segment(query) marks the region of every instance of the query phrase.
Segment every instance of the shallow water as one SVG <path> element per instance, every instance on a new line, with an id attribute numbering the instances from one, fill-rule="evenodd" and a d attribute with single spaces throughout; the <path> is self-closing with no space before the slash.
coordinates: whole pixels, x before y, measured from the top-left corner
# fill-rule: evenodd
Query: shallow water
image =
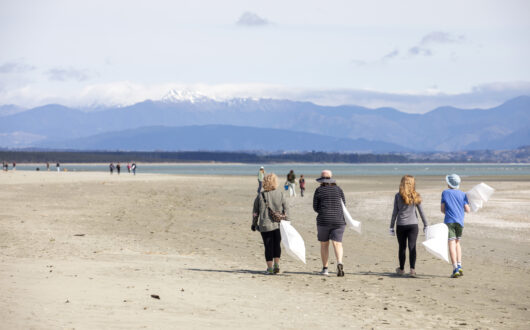
<path id="1" fill-rule="evenodd" d="M 266 164 L 265 168 L 267 173 L 273 172 L 281 176 L 293 169 L 297 175 L 302 174 L 309 176 L 318 176 L 322 169 L 330 169 L 334 175 L 343 176 L 364 176 L 397 175 L 408 174 L 418 176 L 437 176 L 456 173 L 462 176 L 518 176 L 530 175 L 530 165 L 526 164 Z M 198 175 L 256 175 L 261 165 L 255 164 L 146 164 L 138 163 L 137 173 L 179 174 Z M 64 164 L 61 169 L 65 168 L 69 171 L 109 171 L 108 164 Z M 17 170 L 28 170 L 35 171 L 37 167 L 46 171 L 46 165 L 17 165 Z M 126 163 L 122 168 L 122 173 L 127 173 Z M 51 166 L 49 170 L 55 170 L 55 166 Z"/>

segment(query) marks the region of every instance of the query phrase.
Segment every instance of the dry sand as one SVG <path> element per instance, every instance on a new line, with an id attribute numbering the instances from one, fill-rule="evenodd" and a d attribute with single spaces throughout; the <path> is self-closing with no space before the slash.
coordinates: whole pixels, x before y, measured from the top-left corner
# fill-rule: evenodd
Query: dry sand
<path id="1" fill-rule="evenodd" d="M 149 175 L 110 175 L 105 173 L 0 172 L 0 329 L 197 328 L 447 328 L 528 328 L 530 323 L 530 177 L 479 177 L 465 180 L 461 188 L 466 191 L 481 180 L 498 189 L 491 201 L 479 213 L 467 215 L 463 243 L 465 277 L 450 279 L 451 266 L 427 253 L 423 247 L 418 247 L 417 278 L 395 276 L 393 272 L 397 264 L 397 241 L 387 234 L 393 199 L 400 177 L 339 177 L 338 181 L 346 193 L 347 204 L 352 216 L 363 222 L 363 235 L 347 230 L 344 240 L 346 277 L 334 277 L 335 264 L 331 265 L 332 274 L 327 278 L 317 275 L 321 265 L 311 202 L 316 183 L 309 177 L 306 198 L 290 198 L 293 224 L 305 239 L 308 259 L 305 265 L 284 254 L 280 276 L 262 276 L 265 266 L 260 235 L 250 231 L 251 209 L 256 187 L 256 177 Z M 443 177 L 418 177 L 418 188 L 424 199 L 424 208 L 431 223 L 442 222 L 438 199 L 444 187 Z"/>

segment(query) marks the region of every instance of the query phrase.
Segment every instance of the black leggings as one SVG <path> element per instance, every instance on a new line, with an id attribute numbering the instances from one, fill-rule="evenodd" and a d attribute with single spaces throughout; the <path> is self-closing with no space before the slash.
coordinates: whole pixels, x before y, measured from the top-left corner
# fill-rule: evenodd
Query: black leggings
<path id="1" fill-rule="evenodd" d="M 410 268 L 414 269 L 416 260 L 416 242 L 418 234 L 418 227 L 417 223 L 412 225 L 396 226 L 396 230 L 397 238 L 399 245 L 399 257 L 400 269 L 403 270 L 405 265 L 406 257 L 406 251 L 407 241 L 408 239 L 409 256 L 409 260 Z"/>
<path id="2" fill-rule="evenodd" d="M 280 228 L 272 231 L 266 232 L 261 232 L 261 234 L 265 248 L 265 257 L 266 261 L 271 261 L 275 258 L 280 258 L 281 254 L 281 249 L 280 245 L 281 239 Z"/>

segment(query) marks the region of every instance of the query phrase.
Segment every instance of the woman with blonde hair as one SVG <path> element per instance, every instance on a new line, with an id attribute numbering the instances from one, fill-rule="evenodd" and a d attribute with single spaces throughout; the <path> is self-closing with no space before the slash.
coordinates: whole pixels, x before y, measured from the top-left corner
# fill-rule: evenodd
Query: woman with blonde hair
<path id="1" fill-rule="evenodd" d="M 265 258 L 267 266 L 266 274 L 273 275 L 280 272 L 279 263 L 281 255 L 281 246 L 280 248 L 281 236 L 279 226 L 281 220 L 289 220 L 289 209 L 286 200 L 282 191 L 276 189 L 278 186 L 277 176 L 273 173 L 265 176 L 263 180 L 263 191 L 255 199 L 253 207 L 253 218 L 251 228 L 252 231 L 260 231 L 265 249 Z"/>
<path id="2" fill-rule="evenodd" d="M 415 178 L 409 174 L 402 177 L 398 193 L 396 193 L 394 200 L 394 206 L 390 226 L 390 234 L 395 236 L 397 232 L 397 238 L 399 246 L 399 254 L 398 252 L 400 266 L 396 270 L 397 274 L 404 275 L 404 267 L 406 259 L 406 248 L 408 241 L 409 254 L 410 276 L 416 276 L 415 266 L 416 258 L 416 242 L 418 234 L 418 221 L 416 209 L 419 211 L 424 227 L 424 231 L 428 224 L 423 212 L 421 204 L 422 198 L 415 188 Z M 396 223 L 396 231 L 393 230 Z"/>

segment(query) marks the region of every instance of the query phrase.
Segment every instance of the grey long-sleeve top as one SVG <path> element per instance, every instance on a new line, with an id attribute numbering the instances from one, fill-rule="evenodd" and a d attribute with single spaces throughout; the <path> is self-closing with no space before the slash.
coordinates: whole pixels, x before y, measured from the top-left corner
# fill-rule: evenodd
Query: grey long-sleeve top
<path id="1" fill-rule="evenodd" d="M 401 195 L 397 193 L 394 200 L 394 206 L 392 215 L 391 219 L 390 228 L 393 228 L 397 221 L 397 226 L 418 224 L 417 214 L 416 216 L 415 208 L 417 208 L 420 216 L 425 227 L 429 225 L 424 215 L 421 204 L 417 204 L 417 205 L 413 203 L 409 205 L 405 204 Z"/>
<path id="2" fill-rule="evenodd" d="M 275 230 L 279 228 L 279 222 L 274 222 L 270 219 L 266 204 L 263 198 L 262 193 L 259 193 L 254 202 L 253 209 L 253 218 L 252 225 L 259 225 L 258 231 L 263 232 L 267 232 Z M 283 212 L 287 218 L 286 220 L 290 220 L 289 211 L 289 207 L 285 197 L 282 191 L 278 190 L 272 190 L 263 192 L 267 201 L 272 210 Z"/>

